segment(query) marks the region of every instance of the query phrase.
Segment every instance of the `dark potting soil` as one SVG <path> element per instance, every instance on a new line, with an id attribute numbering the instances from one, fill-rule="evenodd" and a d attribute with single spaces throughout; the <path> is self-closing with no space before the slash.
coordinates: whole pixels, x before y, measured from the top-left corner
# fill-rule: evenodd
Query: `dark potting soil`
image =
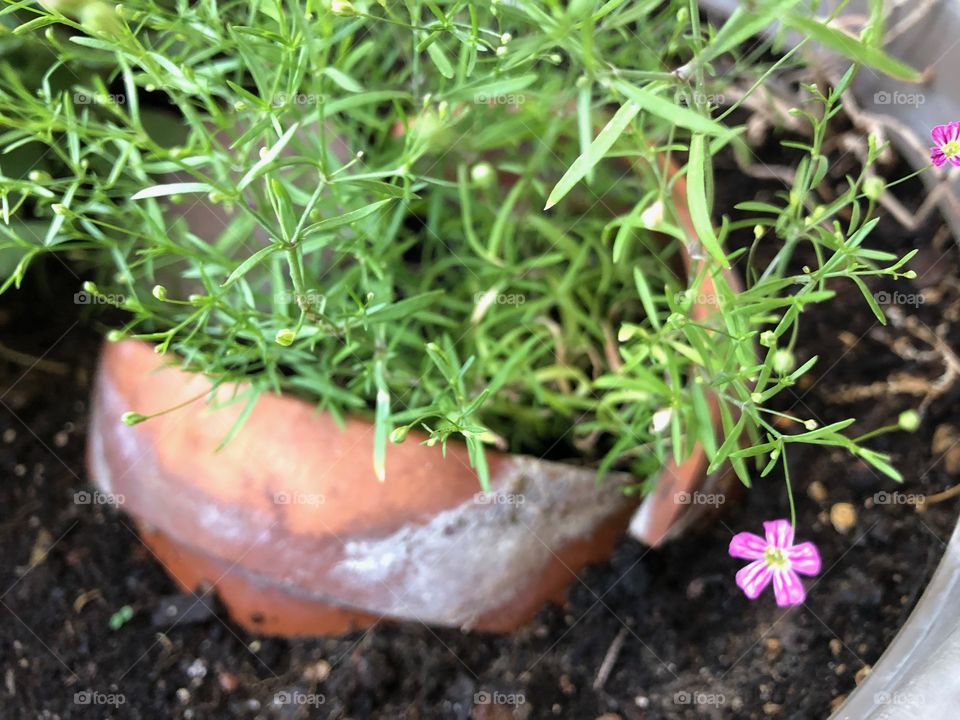
<path id="1" fill-rule="evenodd" d="M 708 527 L 653 551 L 625 538 L 609 563 L 590 568 L 571 588 L 565 607 L 549 607 L 514 636 L 498 637 L 386 622 L 347 638 L 292 641 L 253 637 L 231 624 L 214 605 L 195 605 L 194 596 L 182 596 L 121 513 L 90 500 L 84 454 L 88 396 L 99 336 L 72 301 L 80 281 L 53 260 L 42 273 L 31 274 L 26 290 L 0 297 L 0 596 L 0 718 L 474 718 L 676 719 L 681 718 L 823 718 L 866 675 L 915 605 L 939 560 L 957 514 L 957 500 L 931 505 L 921 514 L 903 500 L 951 487 L 960 471 L 960 417 L 952 384 L 931 404 L 917 433 L 886 433 L 870 445 L 890 453 L 907 480 L 900 488 L 843 452 L 813 447 L 795 449 L 790 461 L 797 495 L 799 538 L 818 542 L 824 561 L 824 573 L 810 582 L 806 605 L 785 611 L 776 607 L 770 593 L 750 604 L 733 583 L 740 564 L 725 553 L 732 532 L 759 529 L 761 521 L 789 515 L 783 476 L 775 471 Z M 884 219 L 872 245 L 901 253 L 918 246 L 917 280 L 879 286 L 911 320 L 880 327 L 851 282 L 836 284 L 837 299 L 806 313 L 798 360 L 821 356 L 807 382 L 778 398 L 778 409 L 826 423 L 857 416 L 854 434 L 889 424 L 944 375 L 950 347 L 957 347 L 960 294 L 958 249 L 934 221 L 913 234 Z M 777 184 L 746 183 L 729 167 L 719 183 L 723 209 L 744 198 L 771 199 Z M 944 346 L 932 348 L 926 332 L 942 331 Z M 845 518 L 840 503 L 850 503 L 857 516 Z M 177 622 L 176 607 L 193 609 Z M 279 692 L 295 702 L 275 703 Z M 133 615 L 121 625 L 123 607 Z"/>

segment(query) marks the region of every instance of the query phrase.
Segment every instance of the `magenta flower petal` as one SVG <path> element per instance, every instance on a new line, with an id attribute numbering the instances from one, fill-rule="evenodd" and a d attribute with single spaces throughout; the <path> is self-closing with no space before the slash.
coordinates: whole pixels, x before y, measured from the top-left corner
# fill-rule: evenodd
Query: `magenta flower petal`
<path id="1" fill-rule="evenodd" d="M 762 558 L 767 546 L 767 541 L 753 533 L 747 532 L 741 532 L 732 537 L 729 547 L 729 554 L 733 557 L 754 560 Z"/>
<path id="2" fill-rule="evenodd" d="M 960 156 L 952 156 L 948 158 L 947 158 L 950 163 L 955 166 L 960 166 Z"/>
<path id="3" fill-rule="evenodd" d="M 799 577 L 793 570 L 785 570 L 773 572 L 774 595 L 778 606 L 785 607 L 802 603 L 806 595 L 803 585 Z"/>
<path id="4" fill-rule="evenodd" d="M 930 152 L 931 162 L 937 167 L 943 166 L 946 161 L 946 157 L 943 151 L 938 147 L 933 147 Z"/>
<path id="5" fill-rule="evenodd" d="M 931 131 L 931 136 L 933 140 L 938 146 L 945 144 L 951 140 L 949 136 L 951 129 L 950 125 L 936 125 Z"/>
<path id="6" fill-rule="evenodd" d="M 763 522 L 767 543 L 777 548 L 788 548 L 793 544 L 794 531 L 790 521 L 783 519 L 770 521 Z"/>
<path id="7" fill-rule="evenodd" d="M 748 598 L 752 600 L 756 599 L 770 582 L 774 574 L 772 570 L 765 561 L 761 559 L 753 562 L 743 567 L 736 575 L 736 583 L 744 592 Z"/>
<path id="8" fill-rule="evenodd" d="M 786 552 L 792 569 L 799 573 L 812 576 L 819 573 L 822 566 L 819 552 L 815 545 L 811 542 L 804 542 L 793 546 Z"/>

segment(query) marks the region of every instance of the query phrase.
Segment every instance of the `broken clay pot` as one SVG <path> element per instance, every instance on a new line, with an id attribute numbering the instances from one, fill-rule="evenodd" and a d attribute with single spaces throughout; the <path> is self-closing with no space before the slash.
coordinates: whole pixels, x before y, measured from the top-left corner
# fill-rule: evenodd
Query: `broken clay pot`
<path id="1" fill-rule="evenodd" d="M 544 602 L 558 598 L 580 568 L 607 556 L 623 531 L 634 504 L 621 490 L 633 478 L 614 472 L 599 487 L 592 469 L 495 452 L 490 453 L 490 493 L 481 493 L 464 446 L 450 442 L 445 457 L 416 434 L 388 449 L 389 480 L 379 483 L 372 469 L 373 425 L 349 418 L 343 430 L 308 402 L 285 396 L 262 395 L 238 434 L 221 451 L 216 449 L 241 414 L 244 403 L 231 403 L 210 411 L 202 401 L 210 381 L 168 365 L 145 342 L 127 341 L 105 345 L 94 394 L 88 453 L 92 477 L 102 491 L 123 498 L 123 509 L 135 516 L 145 539 L 174 578 L 190 591 L 206 583 L 215 585 L 232 617 L 250 630 L 287 635 L 337 633 L 366 626 L 384 617 L 493 631 L 509 631 L 533 616 Z M 182 403 L 186 407 L 132 427 L 119 420 L 131 407 L 148 415 Z M 229 389 L 219 388 L 218 402 L 229 401 Z"/>

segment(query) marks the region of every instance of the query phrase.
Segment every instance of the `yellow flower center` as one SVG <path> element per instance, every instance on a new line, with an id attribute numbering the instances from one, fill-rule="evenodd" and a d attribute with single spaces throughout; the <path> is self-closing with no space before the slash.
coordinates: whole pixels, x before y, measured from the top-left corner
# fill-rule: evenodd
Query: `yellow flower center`
<path id="1" fill-rule="evenodd" d="M 764 553 L 764 559 L 767 565 L 774 569 L 787 569 L 790 565 L 789 560 L 784 550 L 773 546 L 768 546 Z"/>
<path id="2" fill-rule="evenodd" d="M 947 158 L 951 158 L 960 154 L 960 141 L 954 140 L 944 144 L 941 149 Z"/>

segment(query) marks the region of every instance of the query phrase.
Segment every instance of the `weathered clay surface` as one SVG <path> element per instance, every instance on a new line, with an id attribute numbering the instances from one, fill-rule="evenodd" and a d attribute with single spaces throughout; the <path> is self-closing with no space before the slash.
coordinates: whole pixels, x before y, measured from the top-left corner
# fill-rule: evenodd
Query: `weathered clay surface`
<path id="1" fill-rule="evenodd" d="M 262 395 L 239 434 L 221 450 L 216 449 L 243 410 L 242 388 L 220 388 L 211 404 L 204 404 L 209 381 L 168 366 L 145 344 L 131 341 L 105 346 L 95 392 L 89 451 L 90 473 L 103 491 L 124 495 L 124 509 L 138 518 L 146 538 L 180 583 L 191 590 L 204 583 L 215 585 L 238 621 L 254 629 L 289 634 L 340 632 L 385 617 L 497 631 L 508 630 L 524 622 L 547 600 L 556 599 L 584 564 L 604 559 L 623 530 L 634 504 L 620 492 L 628 476 L 611 474 L 598 488 L 593 470 L 519 456 L 490 453 L 491 492 L 482 496 L 464 447 L 451 442 L 444 459 L 439 448 L 424 446 L 416 433 L 387 451 L 387 482 L 378 482 L 372 467 L 373 426 L 359 420 L 348 420 L 343 430 L 306 402 L 287 397 Z M 131 428 L 119 420 L 128 409 L 149 415 L 195 398 L 181 409 Z"/>

